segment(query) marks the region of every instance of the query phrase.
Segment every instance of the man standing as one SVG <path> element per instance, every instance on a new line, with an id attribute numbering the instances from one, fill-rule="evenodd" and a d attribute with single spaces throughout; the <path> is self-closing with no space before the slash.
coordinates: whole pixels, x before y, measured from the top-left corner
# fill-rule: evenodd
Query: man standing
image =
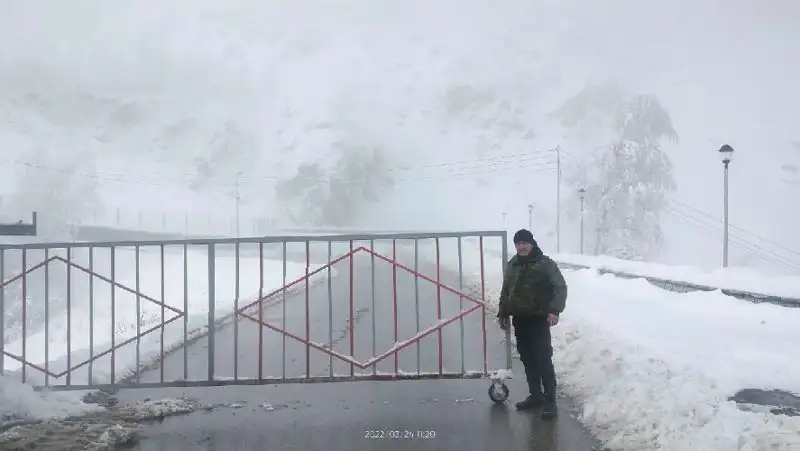
<path id="1" fill-rule="evenodd" d="M 517 253 L 509 262 L 500 297 L 498 317 L 500 325 L 504 330 L 508 330 L 512 317 L 518 353 L 524 366 L 530 394 L 526 399 L 516 404 L 518 410 L 527 410 L 543 406 L 541 415 L 542 419 L 553 419 L 557 415 L 556 396 L 556 377 L 552 359 L 553 350 L 551 340 L 550 328 L 558 323 L 559 317 L 565 307 L 567 292 L 566 283 L 556 263 L 542 252 L 530 231 L 524 229 L 517 231 L 513 238 Z"/>

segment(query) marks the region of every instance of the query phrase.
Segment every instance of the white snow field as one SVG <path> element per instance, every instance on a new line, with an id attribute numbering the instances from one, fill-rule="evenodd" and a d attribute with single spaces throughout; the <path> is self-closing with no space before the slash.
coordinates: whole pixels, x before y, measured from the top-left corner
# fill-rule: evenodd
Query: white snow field
<path id="1" fill-rule="evenodd" d="M 23 340 L 20 331 L 6 331 L 6 337 L 16 335 L 16 339 L 6 343 L 6 350 L 21 357 L 24 345 L 26 359 L 44 368 L 47 360 L 49 371 L 56 374 L 67 370 L 68 338 L 70 343 L 71 367 L 90 358 L 90 341 L 94 343 L 93 356 L 111 348 L 112 333 L 117 345 L 148 330 L 154 329 L 139 340 L 139 362 L 143 363 L 180 344 L 184 338 L 184 318 L 179 318 L 163 328 L 163 343 L 161 338 L 162 306 L 140 297 L 139 326 L 137 331 L 137 295 L 118 287 L 114 289 L 114 320 L 112 324 L 111 284 L 95 277 L 93 311 L 89 311 L 88 274 L 73 267 L 72 274 L 73 293 L 69 319 L 62 298 L 61 308 L 51 307 L 47 331 L 44 327 L 34 328 L 28 323 L 27 339 Z M 186 311 L 186 329 L 190 336 L 206 328 L 209 310 L 208 257 L 204 251 L 187 250 L 186 285 L 184 289 L 184 257 L 179 248 L 178 252 L 165 252 L 163 267 L 163 299 L 165 304 L 179 311 Z M 263 285 L 259 275 L 259 257 L 239 256 L 239 307 L 243 306 L 274 291 L 306 274 L 306 265 L 287 261 L 285 268 L 280 260 L 263 259 Z M 236 305 L 236 261 L 232 253 L 215 257 L 215 318 L 220 319 L 233 312 Z M 139 252 L 139 292 L 156 300 L 162 300 L 162 274 L 160 252 L 151 248 Z M 115 281 L 132 289 L 136 288 L 135 251 L 117 249 L 115 261 Z M 114 356 L 115 379 L 122 377 L 137 366 L 136 340 L 117 349 Z M 96 383 L 110 382 L 111 359 L 109 354 L 94 361 L 90 378 Z M 94 271 L 110 279 L 109 249 L 94 249 Z M 89 364 L 71 372 L 71 384 L 87 384 Z M 25 382 L 44 383 L 44 374 L 28 366 Z M 5 357 L 5 373 L 19 372 L 21 365 L 18 361 Z M 66 272 L 66 264 L 53 261 L 50 265 L 51 278 L 56 271 Z M 177 312 L 164 308 L 163 319 L 167 321 L 178 316 Z M 60 385 L 66 382 L 65 375 L 58 378 L 49 377 L 49 384 Z M 327 275 L 327 270 L 311 277 L 312 282 Z M 82 296 L 75 295 L 79 285 L 84 288 Z M 312 272 L 322 265 L 310 265 L 307 271 Z"/>
<path id="2" fill-rule="evenodd" d="M 800 450 L 800 418 L 776 415 L 763 411 L 742 411 L 728 398 L 743 388 L 778 389 L 800 394 L 800 326 L 800 310 L 765 304 L 753 304 L 715 292 L 675 293 L 660 289 L 643 280 L 622 279 L 588 270 L 564 271 L 570 290 L 566 310 L 559 325 L 554 328 L 555 361 L 561 388 L 580 405 L 580 419 L 609 449 L 628 451 L 662 450 L 667 451 L 721 451 Z M 487 297 L 495 303 L 502 279 L 487 280 Z"/>
<path id="3" fill-rule="evenodd" d="M 602 255 L 556 254 L 551 257 L 557 261 L 565 263 L 586 266 L 594 268 L 677 281 L 682 281 L 695 284 L 757 293 L 778 296 L 800 298 L 800 276 L 780 276 L 762 273 L 754 269 L 737 267 L 721 268 L 710 271 L 690 266 L 676 266 L 645 262 L 625 260 Z"/>

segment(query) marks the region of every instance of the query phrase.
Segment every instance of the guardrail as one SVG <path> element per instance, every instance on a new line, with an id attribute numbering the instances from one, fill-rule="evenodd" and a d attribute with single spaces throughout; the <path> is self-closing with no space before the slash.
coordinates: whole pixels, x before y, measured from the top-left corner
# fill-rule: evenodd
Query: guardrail
<path id="1" fill-rule="evenodd" d="M 800 298 L 785 297 L 725 288 L 702 285 L 681 281 L 670 280 L 656 277 L 611 270 L 608 269 L 557 261 L 558 265 L 563 268 L 572 269 L 595 269 L 601 274 L 610 274 L 620 278 L 631 279 L 643 279 L 656 286 L 665 290 L 681 293 L 685 293 L 699 291 L 719 291 L 723 294 L 754 303 L 769 303 L 785 307 L 794 308 L 800 308 Z"/>

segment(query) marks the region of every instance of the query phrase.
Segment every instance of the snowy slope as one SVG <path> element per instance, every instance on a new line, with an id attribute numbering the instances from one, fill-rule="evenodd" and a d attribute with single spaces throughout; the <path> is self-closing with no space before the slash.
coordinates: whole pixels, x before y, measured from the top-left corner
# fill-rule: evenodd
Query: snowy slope
<path id="1" fill-rule="evenodd" d="M 763 411 L 742 412 L 727 398 L 743 388 L 778 389 L 800 394 L 800 361 L 796 357 L 800 341 L 800 311 L 766 304 L 757 305 L 712 293 L 675 294 L 661 290 L 641 280 L 621 280 L 609 275 L 601 276 L 590 270 L 566 273 L 570 289 L 570 299 L 561 324 L 554 330 L 558 371 L 565 390 L 582 404 L 581 420 L 613 449 L 628 450 L 662 449 L 667 450 L 794 450 L 800 448 L 800 418 L 776 415 Z"/>
<path id="2" fill-rule="evenodd" d="M 245 170 L 243 214 L 279 216 L 271 192 L 276 178 L 293 174 L 300 162 L 319 161 L 328 170 L 336 163 L 336 146 L 362 146 L 385 151 L 399 182 L 380 194 L 381 203 L 363 205 L 363 226 L 405 228 L 500 226 L 503 211 L 510 224 L 527 224 L 527 204 L 536 205 L 535 228 L 552 249 L 555 176 L 542 164 L 518 157 L 563 142 L 562 130 L 545 116 L 588 82 L 616 80 L 634 92 L 656 92 L 669 108 L 682 140 L 672 152 L 680 198 L 693 200 L 704 211 L 719 211 L 720 183 L 708 183 L 721 172 L 714 151 L 725 140 L 740 150 L 732 169 L 732 222 L 763 235 L 784 238 L 794 248 L 793 210 L 776 206 L 792 203 L 792 194 L 774 176 L 793 137 L 798 73 L 794 2 L 782 0 L 763 5 L 750 0 L 652 1 L 618 0 L 587 5 L 584 1 L 512 1 L 460 0 L 370 2 L 362 0 L 312 1 L 121 0 L 105 6 L 14 0 L 6 2 L 0 20 L 0 41 L 16 43 L 0 48 L 0 142 L 7 160 L 20 160 L 30 150 L 47 148 L 51 154 L 84 151 L 97 157 L 95 170 L 100 173 L 103 201 L 111 208 L 151 211 L 158 227 L 160 209 L 204 217 L 210 212 L 231 218 L 233 173 Z M 225 152 L 213 163 L 223 174 L 201 193 L 186 191 L 197 157 L 206 157 L 221 149 Z M 561 226 L 575 225 L 577 205 L 565 185 L 564 208 L 574 213 Z M 483 207 L 480 217 L 459 207 L 465 199 Z M 564 245 L 576 249 L 577 233 L 564 233 Z M 1 163 L 18 175 L 22 166 L 12 161 Z M 1 182 L 8 191 L 14 183 L 4 177 Z M 224 146 L 243 151 L 237 158 Z M 586 149 L 567 148 L 574 156 Z"/>

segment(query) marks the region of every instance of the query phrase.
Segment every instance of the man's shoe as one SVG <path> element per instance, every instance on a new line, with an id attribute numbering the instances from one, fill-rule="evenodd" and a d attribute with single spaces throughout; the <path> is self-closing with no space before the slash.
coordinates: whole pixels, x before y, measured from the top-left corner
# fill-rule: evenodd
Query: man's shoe
<path id="1" fill-rule="evenodd" d="M 545 402 L 541 415 L 541 420 L 552 420 L 556 418 L 558 414 L 557 406 L 555 402 Z"/>
<path id="2" fill-rule="evenodd" d="M 529 395 L 525 400 L 521 401 L 516 404 L 516 408 L 519 410 L 529 410 L 540 407 L 544 404 L 544 400 L 543 396 Z"/>

